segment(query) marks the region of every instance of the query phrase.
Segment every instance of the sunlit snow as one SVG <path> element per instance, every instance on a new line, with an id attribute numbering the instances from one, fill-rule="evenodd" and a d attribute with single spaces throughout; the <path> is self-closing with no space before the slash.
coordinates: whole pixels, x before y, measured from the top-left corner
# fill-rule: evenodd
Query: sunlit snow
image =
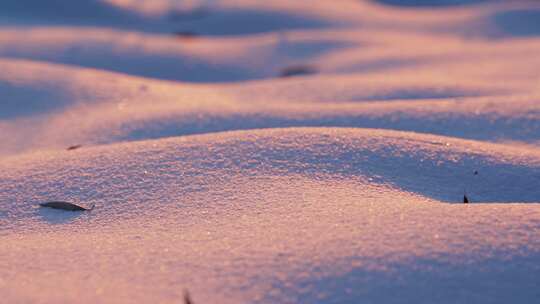
<path id="1" fill-rule="evenodd" d="M 185 289 L 196 303 L 540 303 L 540 5 L 537 1 L 457 0 L 271 0 L 1 0 L 0 9 L 0 303 L 182 303 Z M 96 208 L 81 212 L 39 208 L 40 202 L 63 201 Z"/>

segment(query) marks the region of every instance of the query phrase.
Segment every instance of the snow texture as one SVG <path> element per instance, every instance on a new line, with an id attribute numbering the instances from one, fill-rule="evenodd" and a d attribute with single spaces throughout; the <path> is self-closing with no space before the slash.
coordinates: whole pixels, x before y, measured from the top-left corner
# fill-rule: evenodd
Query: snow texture
<path id="1" fill-rule="evenodd" d="M 1 303 L 181 303 L 186 289 L 196 303 L 540 303 L 540 5 L 537 1 L 457 0 L 343 0 L 267 1 L 245 0 L 4 0 L 0 2 L 0 282 Z M 67 201 L 94 210 L 75 212 L 38 207 L 46 201 Z M 465 194 L 471 203 L 462 204 Z"/>

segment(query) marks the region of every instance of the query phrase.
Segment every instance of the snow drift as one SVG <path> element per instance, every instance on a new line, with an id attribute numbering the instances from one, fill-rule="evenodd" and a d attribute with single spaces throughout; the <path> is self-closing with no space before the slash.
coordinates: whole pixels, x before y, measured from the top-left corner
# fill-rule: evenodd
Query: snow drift
<path id="1" fill-rule="evenodd" d="M 154 1 L 108 0 L 74 1 L 3 0 L 0 4 L 0 265 L 0 294 L 7 303 L 179 303 L 186 288 L 196 303 L 533 303 L 539 301 L 540 255 L 540 108 L 539 5 L 534 1 L 386 0 L 296 1 L 274 0 Z M 46 201 L 66 201 L 96 208 L 83 212 L 71 212 L 38 207 Z M 462 204 L 464 194 L 471 203 Z"/>

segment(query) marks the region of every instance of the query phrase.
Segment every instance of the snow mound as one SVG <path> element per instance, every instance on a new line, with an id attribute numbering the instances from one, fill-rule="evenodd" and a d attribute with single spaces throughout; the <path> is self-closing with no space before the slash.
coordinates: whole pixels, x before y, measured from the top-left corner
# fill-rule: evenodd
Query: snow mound
<path id="1" fill-rule="evenodd" d="M 364 297 L 391 302 L 399 288 L 400 300 L 429 303 L 435 300 L 447 303 L 462 299 L 502 303 L 509 299 L 530 299 L 536 297 L 535 278 L 540 276 L 538 242 L 540 210 L 536 204 L 521 204 L 517 202 L 536 202 L 540 194 L 536 186 L 540 177 L 540 153 L 518 148 L 442 137 L 382 130 L 299 128 L 233 132 L 112 145 L 65 152 L 51 151 L 10 158 L 0 166 L 0 242 L 0 265 L 4 270 L 0 290 L 7 301 L 51 302 L 62 301 L 93 302 L 178 301 L 186 287 L 198 302 L 217 302 L 294 303 L 302 301 L 353 303 Z M 36 208 L 36 204 L 48 200 L 68 200 L 97 207 L 91 212 L 68 212 Z M 442 204 L 461 200 L 463 187 L 467 187 L 472 204 Z M 454 288 L 457 279 L 468 283 Z M 516 202 L 483 204 L 483 200 L 494 202 Z"/>
<path id="2" fill-rule="evenodd" d="M 306 79 L 281 79 L 223 85 L 201 85 L 167 82 L 75 67 L 9 59 L 0 59 L 0 66 L 6 73 L 0 75 L 0 89 L 5 91 L 6 101 L 0 104 L 0 127 L 6 132 L 0 132 L 0 154 L 11 154 L 39 149 L 62 149 L 75 144 L 90 145 L 224 131 L 258 128 L 331 126 L 393 129 L 497 142 L 516 141 L 529 144 L 540 142 L 540 106 L 535 99 L 534 78 L 515 84 L 509 81 L 504 84 L 472 77 L 467 82 L 457 83 L 452 79 L 424 71 L 410 71 L 396 72 L 395 78 L 384 74 L 330 76 L 323 75 Z"/>
<path id="3" fill-rule="evenodd" d="M 80 149 L 73 151 L 51 151 L 10 158 L 2 171 L 2 187 L 6 200 L 3 207 L 12 223 L 27 217 L 37 220 L 32 202 L 51 200 L 80 200 L 121 217 L 129 215 L 130 210 L 149 205 L 151 212 L 174 212 L 178 202 L 177 197 L 187 197 L 195 193 L 211 191 L 211 185 L 226 182 L 233 176 L 249 179 L 266 174 L 273 176 L 296 176 L 350 179 L 399 190 L 440 201 L 462 203 L 464 190 L 474 202 L 537 202 L 540 193 L 536 185 L 540 176 L 540 155 L 537 150 L 521 148 L 421 134 L 371 129 L 294 128 L 220 133 L 200 136 L 184 137 Z M 209 205 L 204 208 L 219 207 Z"/>

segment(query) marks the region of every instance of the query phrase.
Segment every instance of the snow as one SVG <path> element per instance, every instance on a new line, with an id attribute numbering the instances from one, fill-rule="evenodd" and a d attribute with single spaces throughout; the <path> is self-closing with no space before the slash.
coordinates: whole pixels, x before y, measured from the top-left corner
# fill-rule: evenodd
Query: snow
<path id="1" fill-rule="evenodd" d="M 5 0 L 0 3 L 0 245 L 0 294 L 6 303 L 180 303 L 187 289 L 196 303 L 534 303 L 540 301 L 540 66 L 540 6 L 536 1 L 381 0 L 377 1 L 133 0 L 51 1 Z M 58 200 L 96 207 L 89 212 L 69 212 L 38 207 L 39 203 Z M 300 66 L 315 73 L 282 78 L 283 71 Z M 472 203 L 462 204 L 464 193 Z"/>

